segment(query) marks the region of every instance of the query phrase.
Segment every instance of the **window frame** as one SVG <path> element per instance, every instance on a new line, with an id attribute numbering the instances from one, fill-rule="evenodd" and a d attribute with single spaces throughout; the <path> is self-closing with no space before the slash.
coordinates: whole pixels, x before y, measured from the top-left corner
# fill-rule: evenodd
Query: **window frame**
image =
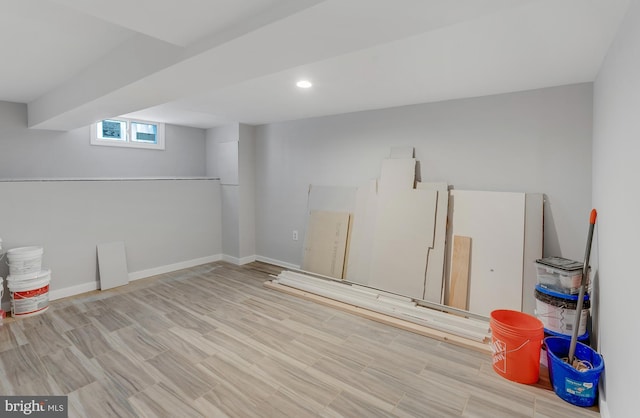
<path id="1" fill-rule="evenodd" d="M 122 118 L 107 118 L 96 122 L 91 125 L 91 145 L 118 147 L 129 148 L 150 149 L 155 150 L 165 150 L 165 124 L 157 122 L 136 119 Z M 104 121 L 117 121 L 125 124 L 124 139 L 112 139 L 100 138 L 98 135 L 98 125 Z M 152 143 L 138 140 L 132 140 L 132 123 L 151 125 L 157 126 L 156 137 L 156 143 Z"/>

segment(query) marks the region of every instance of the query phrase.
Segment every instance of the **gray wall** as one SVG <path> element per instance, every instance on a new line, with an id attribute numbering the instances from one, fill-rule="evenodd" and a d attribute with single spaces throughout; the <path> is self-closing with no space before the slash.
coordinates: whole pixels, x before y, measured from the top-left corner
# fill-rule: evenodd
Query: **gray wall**
<path id="1" fill-rule="evenodd" d="M 583 256 L 587 222 L 591 199 L 592 83 L 581 84 L 516 93 L 394 108 L 265 125 L 256 128 L 256 219 L 257 255 L 298 266 L 301 261 L 303 241 L 292 241 L 292 230 L 305 230 L 307 185 L 359 186 L 378 176 L 382 159 L 386 157 L 393 146 L 414 146 L 421 166 L 422 181 L 446 181 L 457 189 L 545 193 L 545 254 L 563 256 L 580 260 Z"/>
<path id="2" fill-rule="evenodd" d="M 38 245 L 44 247 L 43 266 L 52 270 L 51 291 L 66 295 L 94 289 L 96 280 L 96 244 L 114 241 L 125 241 L 128 270 L 130 274 L 148 276 L 157 269 L 173 265 L 180 265 L 204 258 L 219 258 L 221 254 L 220 187 L 218 180 L 118 180 L 112 181 L 54 181 L 0 182 L 0 192 L 3 202 L 0 206 L 0 228 L 4 248 Z M 8 274 L 6 265 L 0 264 L 0 277 Z"/>
<path id="3" fill-rule="evenodd" d="M 635 183 L 640 177 L 640 119 L 637 114 L 640 109 L 640 56 L 638 52 L 638 41 L 640 37 L 640 1 L 634 0 L 601 68 L 594 87 L 593 191 L 593 205 L 598 209 L 597 238 L 593 245 L 592 264 L 598 266 L 595 285 L 596 314 L 598 333 L 598 348 L 605 360 L 605 368 L 603 376 L 603 389 L 600 394 L 600 408 L 603 417 L 629 417 L 638 415 L 637 395 L 640 391 L 640 363 L 635 360 L 640 340 L 638 321 L 635 317 L 635 309 L 640 291 L 640 281 L 634 264 L 640 253 L 640 242 L 637 235 L 640 230 L 640 197 Z"/>
<path id="4" fill-rule="evenodd" d="M 244 124 L 231 124 L 206 130 L 207 158 L 207 175 L 221 178 L 222 212 L 222 234 L 223 252 L 225 260 L 238 264 L 242 264 L 255 260 L 255 176 L 254 168 L 255 160 L 255 128 Z"/>
<path id="5" fill-rule="evenodd" d="M 166 125 L 166 147 L 164 151 L 143 149 L 94 146 L 90 145 L 90 128 L 86 127 L 67 132 L 27 129 L 27 105 L 0 101 L 0 179 L 31 178 L 84 178 L 107 177 L 115 178 L 132 177 L 201 177 L 206 175 L 205 130 L 171 125 Z"/>

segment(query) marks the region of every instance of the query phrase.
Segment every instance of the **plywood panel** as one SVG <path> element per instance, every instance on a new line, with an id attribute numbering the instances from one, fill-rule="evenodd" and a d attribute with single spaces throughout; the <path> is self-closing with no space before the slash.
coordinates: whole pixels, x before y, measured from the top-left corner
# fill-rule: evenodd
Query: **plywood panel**
<path id="1" fill-rule="evenodd" d="M 349 220 L 349 212 L 310 211 L 305 242 L 302 269 L 307 271 L 341 279 L 344 266 Z"/>
<path id="2" fill-rule="evenodd" d="M 451 269 L 451 283 L 448 301 L 447 305 L 460 309 L 467 310 L 469 271 L 471 251 L 471 237 L 457 236 L 453 236 L 453 247 Z"/>
<path id="3" fill-rule="evenodd" d="M 446 242 L 447 220 L 449 196 L 447 183 L 419 183 L 417 185 L 417 189 L 436 190 L 438 193 L 435 224 L 435 230 L 432 248 L 429 251 L 427 263 L 427 268 L 425 288 L 423 299 L 430 302 L 437 303 L 443 303 L 444 289 Z"/>
<path id="4" fill-rule="evenodd" d="M 117 242 L 101 243 L 97 245 L 98 264 L 100 281 L 100 289 L 104 290 L 128 284 L 129 280 L 126 259 L 124 242 L 118 240 Z"/>
<path id="5" fill-rule="evenodd" d="M 421 299 L 424 293 L 424 288 L 428 250 L 433 242 L 437 201 L 437 191 L 416 189 L 381 192 L 379 196 L 375 230 L 375 240 L 373 245 L 371 275 L 369 284 L 373 287 L 413 298 Z"/>
<path id="6" fill-rule="evenodd" d="M 450 217 L 451 221 L 450 236 L 459 235 L 471 237 L 473 241 L 473 249 L 471 257 L 469 288 L 469 311 L 488 316 L 493 309 L 522 309 L 522 293 L 523 285 L 522 278 L 524 242 L 525 193 L 517 193 L 451 190 L 450 195 Z M 449 261 L 451 258 L 451 247 L 449 253 Z"/>

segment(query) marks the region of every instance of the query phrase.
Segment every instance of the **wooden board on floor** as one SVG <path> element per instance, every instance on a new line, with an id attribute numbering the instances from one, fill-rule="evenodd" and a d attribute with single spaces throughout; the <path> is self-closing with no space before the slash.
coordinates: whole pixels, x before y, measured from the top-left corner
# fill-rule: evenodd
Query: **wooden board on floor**
<path id="1" fill-rule="evenodd" d="M 98 264 L 100 281 L 100 289 L 104 290 L 128 284 L 129 280 L 126 259 L 124 242 L 118 240 L 117 242 L 101 243 L 97 245 Z"/>
<path id="2" fill-rule="evenodd" d="M 377 289 L 383 290 L 405 296 L 419 299 L 423 298 L 428 251 L 433 242 L 437 201 L 437 191 L 417 189 L 406 189 L 408 190 L 380 191 L 378 199 L 378 207 L 375 228 L 375 241 L 373 245 L 371 273 L 369 285 Z"/>
<path id="3" fill-rule="evenodd" d="M 451 276 L 451 283 L 448 301 L 447 305 L 460 309 L 467 310 L 469 270 L 471 251 L 471 237 L 457 236 L 453 236 L 453 246 Z"/>
<path id="4" fill-rule="evenodd" d="M 305 239 L 304 251 L 302 267 L 303 270 L 335 278 L 342 279 L 346 250 L 349 220 L 350 215 L 346 212 L 311 211 L 309 217 Z"/>
<path id="5" fill-rule="evenodd" d="M 351 313 L 359 316 L 425 336 L 456 345 L 472 349 L 490 355 L 491 351 L 489 344 L 466 339 L 462 337 L 450 334 L 443 331 L 433 329 L 396 318 L 366 309 L 304 291 L 287 286 L 268 281 L 263 283 L 265 287 L 302 298 Z"/>

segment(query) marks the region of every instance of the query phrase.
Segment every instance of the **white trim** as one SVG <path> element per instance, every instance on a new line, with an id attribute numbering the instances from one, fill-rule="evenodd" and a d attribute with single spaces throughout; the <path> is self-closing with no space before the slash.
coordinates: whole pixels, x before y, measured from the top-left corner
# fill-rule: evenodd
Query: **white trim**
<path id="1" fill-rule="evenodd" d="M 611 417 L 606 400 L 602 395 L 603 391 L 603 382 L 602 375 L 600 378 L 598 391 L 599 389 L 598 404 L 599 410 L 601 418 L 609 418 Z"/>
<path id="2" fill-rule="evenodd" d="M 129 273 L 129 280 L 133 281 L 161 274 L 167 273 L 200 265 L 223 260 L 223 256 L 220 254 L 209 256 L 171 264 Z"/>
<path id="3" fill-rule="evenodd" d="M 99 289 L 99 284 L 98 280 L 93 282 L 85 283 L 78 285 L 67 287 L 61 289 L 57 289 L 49 292 L 49 300 L 51 301 L 63 298 L 80 294 L 92 291 Z"/>
<path id="4" fill-rule="evenodd" d="M 256 256 L 254 255 L 252 256 L 248 256 L 240 258 L 234 257 L 227 255 L 222 255 L 222 261 L 228 262 L 239 266 L 242 265 L 256 261 Z"/>
<path id="5" fill-rule="evenodd" d="M 300 265 L 297 265 L 282 261 L 262 256 L 257 255 L 256 257 L 255 255 L 255 261 L 257 261 L 266 263 L 286 268 L 300 270 Z"/>

